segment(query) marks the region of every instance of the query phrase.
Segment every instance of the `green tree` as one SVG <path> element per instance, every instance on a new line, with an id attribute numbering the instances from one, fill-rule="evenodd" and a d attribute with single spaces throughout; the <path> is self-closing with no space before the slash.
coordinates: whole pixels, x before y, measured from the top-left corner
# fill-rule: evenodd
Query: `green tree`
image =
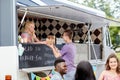
<path id="1" fill-rule="evenodd" d="M 108 2 L 104 0 L 84 0 L 84 2 L 82 4 L 86 6 L 100 10 L 105 12 L 107 17 L 113 17 L 113 13 L 115 13 L 111 10 L 110 6 L 110 2 Z"/>
<path id="2" fill-rule="evenodd" d="M 113 18 L 111 19 L 116 18 L 120 18 L 120 7 L 119 3 L 120 5 L 120 0 L 83 0 L 83 3 L 80 4 L 93 8 L 103 11 L 106 13 L 106 17 L 109 18 Z M 115 27 L 110 27 L 110 32 L 112 43 L 115 49 L 118 45 L 119 44 L 115 42 L 117 42 L 116 39 L 117 41 L 116 37 L 120 32 L 120 25 L 119 27 L 117 26 L 113 26 Z M 79 3 L 79 1 L 77 0 L 68 0 L 76 3 Z"/>
<path id="3" fill-rule="evenodd" d="M 79 3 L 80 0 L 67 0 L 70 1 L 81 4 L 86 6 L 100 10 L 104 11 L 106 13 L 107 17 L 118 18 L 119 20 L 120 16 L 120 0 L 83 0 L 83 3 Z"/>
<path id="4" fill-rule="evenodd" d="M 67 0 L 75 3 L 78 3 L 79 4 L 78 0 Z"/>
<path id="5" fill-rule="evenodd" d="M 120 47 L 120 34 L 119 36 L 120 32 L 120 27 L 110 27 L 110 34 L 113 46 L 114 46 L 114 49 L 118 47 L 119 45 Z"/>

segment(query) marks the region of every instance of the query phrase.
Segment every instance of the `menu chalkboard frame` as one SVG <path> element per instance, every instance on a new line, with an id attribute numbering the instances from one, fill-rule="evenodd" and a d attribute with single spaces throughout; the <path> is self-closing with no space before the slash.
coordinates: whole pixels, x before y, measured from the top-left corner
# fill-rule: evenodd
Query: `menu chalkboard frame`
<path id="1" fill-rule="evenodd" d="M 53 52 L 52 49 L 47 46 L 48 45 L 42 44 L 30 44 L 22 43 L 22 45 L 24 48 L 25 49 L 22 56 L 19 56 L 19 69 L 26 68 L 31 68 L 40 67 L 53 66 L 55 59 L 56 59 L 54 55 L 53 56 Z"/>

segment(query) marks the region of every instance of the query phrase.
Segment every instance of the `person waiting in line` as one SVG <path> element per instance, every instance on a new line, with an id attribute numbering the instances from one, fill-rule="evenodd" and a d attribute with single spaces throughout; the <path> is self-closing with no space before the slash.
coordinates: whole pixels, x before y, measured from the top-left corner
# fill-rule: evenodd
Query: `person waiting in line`
<path id="1" fill-rule="evenodd" d="M 64 59 L 67 65 L 67 74 L 64 75 L 64 80 L 74 80 L 74 76 L 76 68 L 74 64 L 74 61 L 76 53 L 76 47 L 74 43 L 72 41 L 73 34 L 72 30 L 65 30 L 62 37 L 64 39 L 65 43 L 65 45 L 60 49 L 62 50 L 58 50 L 54 45 L 47 45 L 52 48 L 54 55 L 56 58 L 60 57 Z"/>
<path id="2" fill-rule="evenodd" d="M 29 43 L 36 42 L 40 42 L 40 40 L 36 37 L 34 27 L 35 29 L 35 25 L 33 21 L 28 21 L 25 23 L 24 30 L 21 35 L 22 39 L 23 39 L 23 43 Z"/>
<path id="3" fill-rule="evenodd" d="M 103 71 L 100 75 L 98 80 L 120 80 L 120 64 L 118 59 L 115 53 L 113 53 L 109 55 L 107 59 L 106 64 L 105 63 L 106 70 Z"/>
<path id="4" fill-rule="evenodd" d="M 87 61 L 82 61 L 78 63 L 76 70 L 75 76 L 75 80 L 96 80 L 95 75 L 93 71 L 92 65 Z"/>
<path id="5" fill-rule="evenodd" d="M 65 75 L 67 71 L 67 67 L 64 59 L 60 58 L 57 58 L 54 63 L 55 71 L 54 75 L 52 76 L 50 80 L 64 80 L 63 77 L 64 73 Z"/>

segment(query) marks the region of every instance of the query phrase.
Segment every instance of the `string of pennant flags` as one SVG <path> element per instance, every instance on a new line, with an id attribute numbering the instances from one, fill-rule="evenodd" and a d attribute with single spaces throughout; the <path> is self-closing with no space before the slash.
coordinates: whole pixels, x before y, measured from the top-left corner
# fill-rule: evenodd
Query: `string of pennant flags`
<path id="1" fill-rule="evenodd" d="M 32 72 L 30 73 L 31 75 L 31 80 L 50 80 L 51 77 L 53 77 L 51 76 L 55 74 L 55 71 L 53 69 L 49 75 L 45 77 L 41 77 L 37 75 Z"/>
<path id="2" fill-rule="evenodd" d="M 30 73 L 31 75 L 31 80 L 50 80 L 51 77 L 55 74 L 55 70 L 53 68 L 51 72 L 50 73 L 50 74 L 45 77 L 41 77 L 37 75 L 32 72 Z M 94 74 L 96 75 L 96 69 L 97 71 L 96 65 L 91 66 L 93 67 Z"/>

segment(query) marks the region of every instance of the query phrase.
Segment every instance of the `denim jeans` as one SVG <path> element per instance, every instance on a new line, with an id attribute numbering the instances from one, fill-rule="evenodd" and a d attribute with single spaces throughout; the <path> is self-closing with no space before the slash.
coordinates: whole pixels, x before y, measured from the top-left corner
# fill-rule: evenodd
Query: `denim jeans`
<path id="1" fill-rule="evenodd" d="M 75 76 L 75 74 L 76 70 L 71 70 L 73 71 L 67 72 L 68 73 L 64 75 L 64 80 L 74 80 Z"/>

